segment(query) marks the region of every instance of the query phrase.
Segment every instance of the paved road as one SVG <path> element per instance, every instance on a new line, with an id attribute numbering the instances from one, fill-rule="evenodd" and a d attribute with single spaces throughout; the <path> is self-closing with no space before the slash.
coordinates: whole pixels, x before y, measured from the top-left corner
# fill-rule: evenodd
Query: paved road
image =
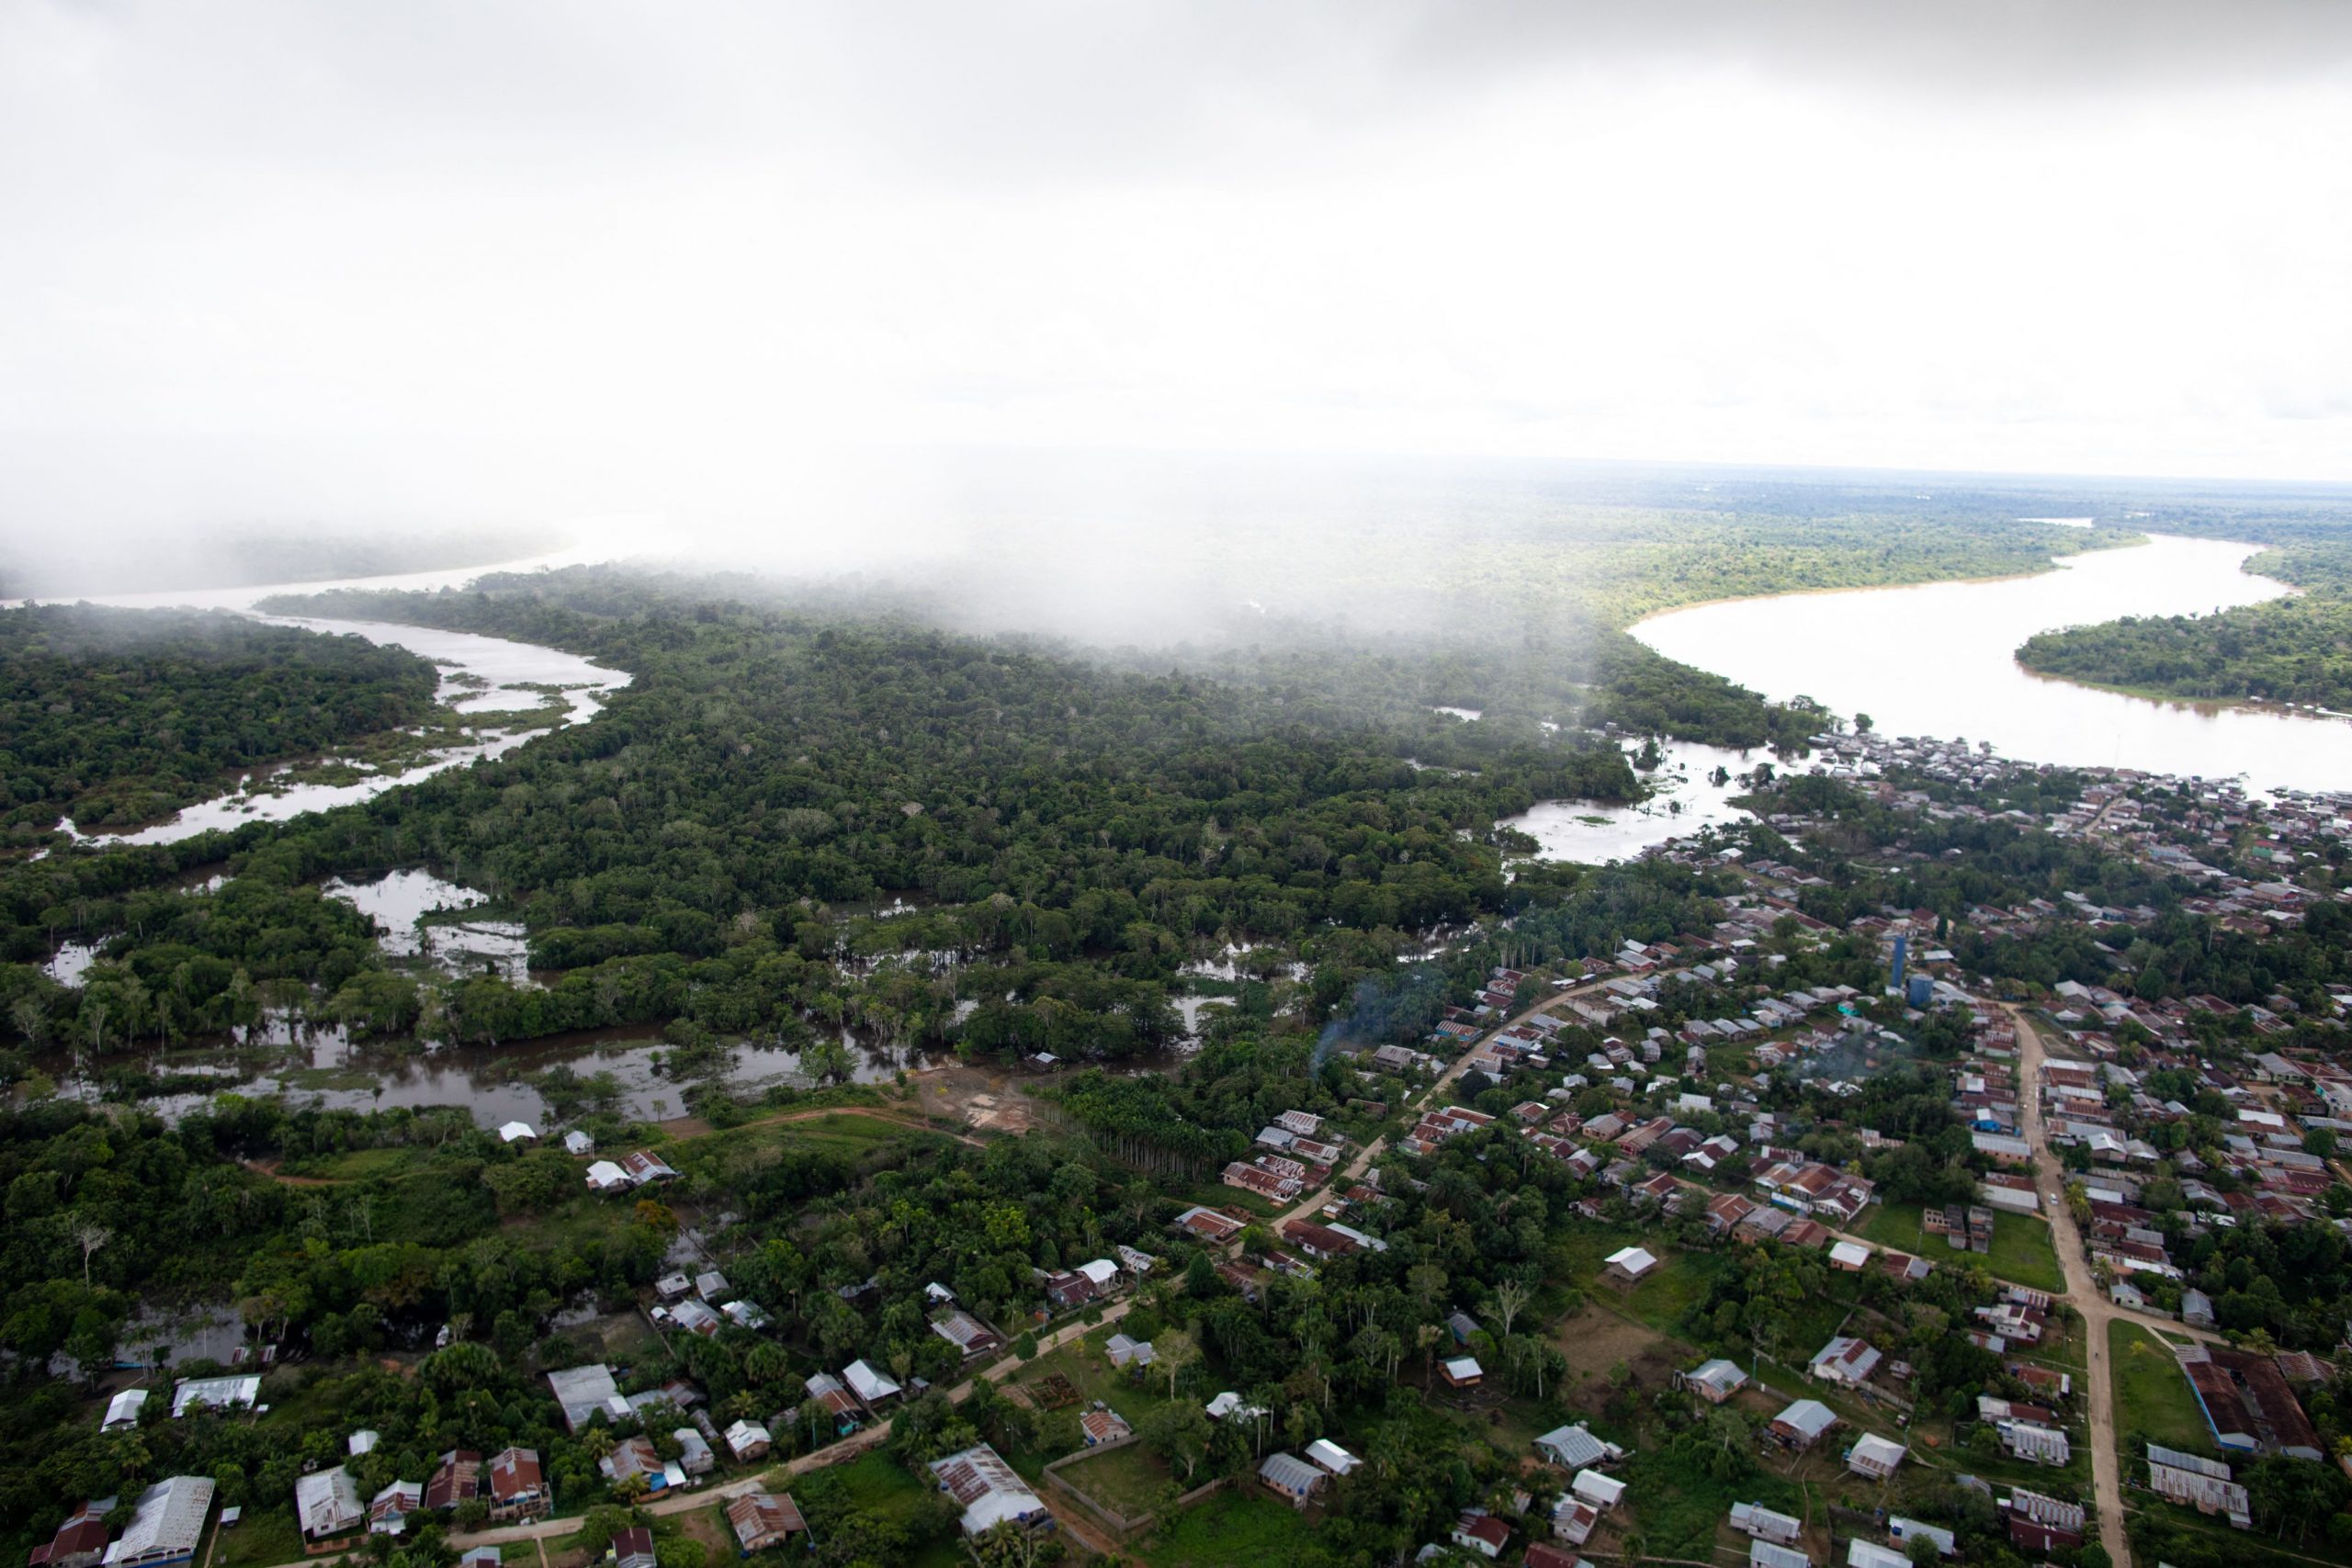
<path id="1" fill-rule="evenodd" d="M 2072 1211 L 2063 1199 L 2050 1207 L 2052 1238 L 2067 1284 L 2067 1298 L 2086 1321 L 2088 1361 L 2087 1418 L 2100 1537 L 2115 1568 L 2132 1568 L 2124 1524 L 2109 1359 L 2107 1354 L 2109 1323 L 2139 1315 L 2120 1312 L 2093 1279 Z M 2045 1052 L 2039 1032 L 2016 1007 L 2007 1008 L 2016 1027 L 2019 1051 L 2019 1100 L 2021 1132 L 2032 1147 L 2036 1179 L 2044 1193 L 2064 1191 L 2065 1178 L 2043 1132 L 2040 1080 Z"/>

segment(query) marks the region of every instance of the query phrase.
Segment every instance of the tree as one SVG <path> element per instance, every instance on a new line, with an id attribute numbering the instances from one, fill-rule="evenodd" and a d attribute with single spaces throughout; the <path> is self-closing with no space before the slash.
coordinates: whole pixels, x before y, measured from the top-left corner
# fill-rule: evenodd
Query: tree
<path id="1" fill-rule="evenodd" d="M 1188 1483 L 1208 1450 L 1214 1428 L 1204 1409 L 1192 1400 L 1182 1400 L 1161 1404 L 1145 1415 L 1137 1430 L 1142 1441 L 1173 1468 L 1180 1469 Z"/>
<path id="2" fill-rule="evenodd" d="M 1502 1334 L 1506 1338 L 1511 1334 L 1513 1322 L 1517 1314 L 1525 1307 L 1532 1293 L 1531 1288 L 1521 1280 L 1511 1279 L 1498 1284 L 1492 1292 L 1487 1314 L 1491 1320 L 1498 1321 Z"/>
<path id="3" fill-rule="evenodd" d="M 98 1250 L 102 1249 L 112 1238 L 112 1232 L 107 1227 L 86 1218 L 77 1218 L 71 1225 L 69 1234 L 82 1253 L 85 1290 L 90 1284 L 90 1258 Z"/>
<path id="4" fill-rule="evenodd" d="M 1201 1352 L 1195 1337 L 1181 1330 L 1167 1329 L 1151 1342 L 1155 1365 L 1164 1368 L 1168 1374 L 1170 1395 L 1173 1398 L 1179 1375 L 1200 1359 Z"/>

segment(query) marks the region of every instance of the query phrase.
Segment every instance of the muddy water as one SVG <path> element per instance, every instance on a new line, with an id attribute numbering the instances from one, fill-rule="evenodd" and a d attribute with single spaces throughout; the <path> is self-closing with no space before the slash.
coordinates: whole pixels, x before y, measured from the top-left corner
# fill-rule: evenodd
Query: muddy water
<path id="1" fill-rule="evenodd" d="M 430 591 L 461 584 L 492 572 L 533 570 L 602 558 L 582 550 L 494 567 L 332 581 L 105 596 L 93 603 L 132 608 L 184 607 L 231 610 L 269 622 L 401 647 L 435 662 L 443 670 L 438 696 L 460 712 L 473 714 L 560 707 L 559 728 L 583 721 L 598 711 L 607 694 L 628 684 L 628 675 L 550 648 L 491 637 L 376 622 L 259 615 L 252 606 L 273 594 L 328 592 L 343 588 Z M 163 843 L 255 820 L 277 821 L 358 802 L 452 767 L 503 755 L 545 730 L 505 731 L 490 726 L 473 731 L 466 743 L 436 753 L 414 766 L 335 784 L 273 783 L 282 768 L 250 773 L 221 797 L 188 807 L 166 821 L 127 832 L 73 833 L 88 843 Z"/>
<path id="2" fill-rule="evenodd" d="M 1666 656 L 1727 677 L 1778 699 L 1807 694 L 1843 715 L 1870 714 L 1881 733 L 1988 741 L 2000 755 L 2025 761 L 2129 768 L 2175 775 L 2244 776 L 2251 788 L 2337 789 L 2352 777 L 2352 722 L 2301 713 L 2143 699 L 2035 675 L 2015 662 L 2015 649 L 2036 632 L 2127 617 L 2201 614 L 2282 596 L 2288 587 L 2242 570 L 2256 546 L 2157 535 L 2147 545 L 2058 558 L 2058 571 L 2007 581 L 1778 596 L 1700 605 L 1655 616 L 1632 628 L 1635 637 Z"/>

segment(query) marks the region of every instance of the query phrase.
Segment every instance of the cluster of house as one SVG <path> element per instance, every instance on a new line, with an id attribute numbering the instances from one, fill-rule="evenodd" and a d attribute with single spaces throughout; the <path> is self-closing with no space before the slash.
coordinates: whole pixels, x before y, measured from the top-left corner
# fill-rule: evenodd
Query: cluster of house
<path id="1" fill-rule="evenodd" d="M 772 1321 L 769 1313 L 756 1303 L 738 1296 L 721 1270 L 712 1269 L 691 1275 L 676 1270 L 655 1281 L 656 1304 L 650 1314 L 657 1325 L 675 1328 L 712 1337 L 728 1323 L 754 1331 L 765 1327 Z"/>
<path id="2" fill-rule="evenodd" d="M 684 1419 L 672 1433 L 685 1451 L 675 1461 L 662 1460 L 648 1438 L 640 1437 L 618 1444 L 599 1466 L 615 1482 L 640 1476 L 649 1493 L 680 1487 L 711 1472 L 719 1446 L 740 1463 L 765 1457 L 773 1441 L 767 1427 L 740 1418 L 722 1430 L 700 1406 L 705 1397 L 693 1384 L 675 1379 L 632 1395 L 620 1393 L 612 1369 L 600 1363 L 550 1371 L 546 1376 L 570 1431 L 582 1433 L 600 1414 L 609 1421 Z"/>
<path id="3" fill-rule="evenodd" d="M 1222 1174 L 1223 1184 L 1276 1201 L 1289 1201 L 1326 1182 L 1344 1154 L 1345 1142 L 1326 1136 L 1324 1119 L 1311 1112 L 1295 1110 L 1284 1111 L 1256 1135 L 1250 1159 L 1230 1161 Z"/>
<path id="4" fill-rule="evenodd" d="M 106 1519 L 119 1509 L 120 1499 L 111 1496 L 85 1501 L 61 1524 L 49 1541 L 35 1546 L 28 1555 L 28 1568 L 175 1568 L 192 1562 L 210 1517 L 216 1484 L 209 1476 L 176 1475 L 158 1481 L 141 1493 L 119 1537 L 111 1534 Z"/>
<path id="5" fill-rule="evenodd" d="M 1293 1506 L 1303 1508 L 1333 1480 L 1345 1477 L 1362 1461 L 1331 1440 L 1319 1438 L 1306 1446 L 1304 1457 L 1283 1450 L 1269 1455 L 1260 1464 L 1258 1472 L 1261 1484 Z M 1260 1413 L 1240 1405 L 1237 1395 L 1222 1394 L 1219 1401 L 1230 1399 L 1220 1418 L 1250 1416 Z M 1213 1415 L 1218 1414 L 1215 1401 L 1210 1407 Z"/>
<path id="6" fill-rule="evenodd" d="M 364 1501 L 347 1463 L 310 1472 L 297 1478 L 294 1501 L 298 1524 L 306 1552 L 316 1554 L 348 1551 L 371 1533 L 397 1538 L 429 1518 L 443 1517 L 469 1500 L 487 1499 L 491 1518 L 505 1524 L 551 1514 L 554 1495 L 535 1450 L 511 1446 L 486 1460 L 478 1452 L 454 1450 L 443 1455 L 430 1477 L 423 1481 L 395 1480 Z M 354 1459 L 375 1450 L 379 1434 L 365 1429 L 349 1434 L 345 1446 Z"/>
<path id="7" fill-rule="evenodd" d="M 586 1168 L 585 1179 L 590 1190 L 599 1193 L 624 1192 L 676 1179 L 681 1174 L 650 1151 L 639 1150 L 624 1156 L 619 1161 L 595 1160 Z M 572 1133 L 566 1139 L 585 1139 L 585 1134 Z M 593 1144 L 585 1150 L 573 1148 L 575 1154 L 593 1152 Z"/>

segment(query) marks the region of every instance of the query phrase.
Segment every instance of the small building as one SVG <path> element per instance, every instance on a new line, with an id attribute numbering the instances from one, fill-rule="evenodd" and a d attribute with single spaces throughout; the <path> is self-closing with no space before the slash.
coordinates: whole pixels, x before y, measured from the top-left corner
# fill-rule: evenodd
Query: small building
<path id="1" fill-rule="evenodd" d="M 727 1516 L 744 1554 L 788 1544 L 792 1536 L 806 1533 L 807 1524 L 791 1495 L 754 1493 L 731 1500 L 726 1506 Z"/>
<path id="2" fill-rule="evenodd" d="M 961 1509 L 960 1524 L 967 1537 L 983 1534 L 997 1525 L 1009 1522 L 1024 1529 L 1052 1520 L 1048 1508 L 990 1445 L 983 1443 L 930 1463 L 929 1471 Z"/>
<path id="3" fill-rule="evenodd" d="M 598 1160 L 592 1163 L 585 1171 L 585 1180 L 591 1190 L 601 1194 L 629 1190 L 635 1185 L 621 1167 L 608 1160 Z"/>
<path id="4" fill-rule="evenodd" d="M 2010 1496 L 2000 1503 L 2011 1542 L 2027 1551 L 2047 1553 L 2055 1550 L 2075 1550 L 2085 1544 L 2087 1512 L 2082 1505 L 2014 1487 Z"/>
<path id="5" fill-rule="evenodd" d="M 511 1121 L 503 1124 L 499 1130 L 502 1141 L 510 1145 L 520 1141 L 537 1141 L 538 1133 L 526 1122 Z"/>
<path id="6" fill-rule="evenodd" d="M 295 1506 L 305 1552 L 315 1554 L 343 1551 L 354 1545 L 368 1526 L 368 1513 L 360 1499 L 356 1481 L 345 1467 L 340 1465 L 296 1478 Z"/>
<path id="7" fill-rule="evenodd" d="M 563 1143 L 567 1153 L 577 1157 L 584 1157 L 594 1153 L 594 1139 L 583 1130 L 574 1129 L 565 1133 Z"/>
<path id="8" fill-rule="evenodd" d="M 1833 1269 L 1846 1272 L 1860 1272 L 1865 1268 L 1871 1256 L 1868 1248 L 1854 1242 L 1840 1240 L 1834 1243 L 1829 1250 L 1828 1258 Z"/>
<path id="9" fill-rule="evenodd" d="M 171 1568 L 192 1562 L 209 1517 L 217 1483 L 209 1477 L 177 1475 L 156 1483 L 140 1495 L 131 1519 L 107 1550 L 102 1561 L 106 1568 Z"/>
<path id="10" fill-rule="evenodd" d="M 1265 1486 L 1297 1507 L 1303 1507 L 1327 1479 L 1323 1472 L 1295 1455 L 1285 1452 L 1277 1452 L 1267 1456 L 1258 1469 L 1259 1477 Z"/>
<path id="11" fill-rule="evenodd" d="M 1626 1483 L 1588 1468 L 1577 1472 L 1571 1483 L 1570 1491 L 1577 1499 L 1603 1511 L 1611 1510 L 1622 1498 L 1626 1489 Z"/>
<path id="12" fill-rule="evenodd" d="M 1148 1342 L 1135 1339 L 1123 1333 L 1115 1333 L 1105 1343 L 1105 1352 L 1113 1366 L 1123 1370 L 1150 1366 L 1156 1361 L 1156 1353 Z"/>
<path id="13" fill-rule="evenodd" d="M 1676 1373 L 1676 1382 L 1679 1386 L 1715 1404 L 1721 1404 L 1735 1395 L 1749 1381 L 1747 1373 L 1727 1359 L 1716 1358 L 1707 1360 L 1695 1369 Z"/>
<path id="14" fill-rule="evenodd" d="M 205 1408 L 221 1409 L 250 1408 L 258 1404 L 261 1380 L 256 1373 L 181 1381 L 175 1383 L 171 1415 L 177 1420 L 192 1410 Z"/>
<path id="15" fill-rule="evenodd" d="M 1534 1438 L 1533 1445 L 1546 1461 L 1573 1472 L 1600 1462 L 1611 1456 L 1611 1447 L 1591 1434 L 1584 1425 L 1577 1424 L 1554 1429 Z"/>
<path id="16" fill-rule="evenodd" d="M 118 1498 L 111 1496 L 85 1502 L 61 1524 L 49 1541 L 32 1549 L 28 1559 L 28 1568 L 94 1568 L 105 1559 L 109 1533 L 103 1520 L 118 1506 Z"/>
<path id="17" fill-rule="evenodd" d="M 1477 1386 L 1483 1380 L 1483 1370 L 1474 1357 L 1465 1356 L 1444 1360 L 1440 1365 L 1440 1375 L 1451 1387 L 1459 1389 Z"/>
<path id="18" fill-rule="evenodd" d="M 656 1568 L 657 1558 L 652 1532 L 649 1527 L 636 1526 L 615 1531 L 612 1540 L 615 1568 Z"/>
<path id="19" fill-rule="evenodd" d="M 847 1386 L 869 1410 L 877 1410 L 880 1405 L 899 1397 L 902 1392 L 901 1386 L 861 1358 L 843 1370 L 842 1378 Z"/>
<path id="20" fill-rule="evenodd" d="M 1091 1447 L 1117 1442 L 1132 1436 L 1132 1427 L 1118 1413 L 1106 1406 L 1098 1406 L 1080 1415 L 1080 1425 L 1084 1446 Z"/>
<path id="21" fill-rule="evenodd" d="M 1450 1537 L 1455 1544 L 1489 1560 L 1498 1559 L 1509 1545 L 1511 1531 L 1502 1520 L 1482 1510 L 1469 1510 L 1461 1515 Z"/>
<path id="22" fill-rule="evenodd" d="M 1803 1551 L 1760 1539 L 1752 1539 L 1748 1551 L 1749 1568 L 1814 1568 L 1810 1557 Z"/>
<path id="23" fill-rule="evenodd" d="M 483 1495 L 484 1488 L 481 1455 L 473 1450 L 450 1450 L 445 1453 L 424 1486 L 421 1506 L 427 1511 L 447 1510 L 467 1500 Z"/>
<path id="24" fill-rule="evenodd" d="M 1848 1467 L 1854 1473 L 1876 1480 L 1887 1480 L 1898 1470 L 1907 1453 L 1906 1446 L 1875 1434 L 1866 1433 L 1857 1438 L 1846 1456 Z"/>
<path id="25" fill-rule="evenodd" d="M 2191 1326 L 2211 1330 L 2216 1326 L 2213 1304 L 2210 1297 L 2203 1292 L 2191 1288 L 2184 1291 L 2181 1298 L 2180 1312 L 2182 1322 Z"/>
<path id="26" fill-rule="evenodd" d="M 1889 1532 L 1896 1541 L 1906 1544 L 1914 1539 L 1925 1538 L 1936 1542 L 1940 1556 L 1953 1556 L 1957 1554 L 1956 1537 L 1951 1530 L 1900 1516 L 1892 1516 L 1888 1520 Z"/>
<path id="27" fill-rule="evenodd" d="M 134 1388 L 121 1391 L 111 1397 L 101 1423 L 101 1432 L 111 1432 L 136 1428 L 150 1391 L 144 1388 Z"/>
<path id="28" fill-rule="evenodd" d="M 766 1457 L 772 1448 L 772 1434 L 765 1426 L 745 1419 L 738 1419 L 724 1430 L 723 1438 L 734 1459 L 741 1463 Z"/>
<path id="29" fill-rule="evenodd" d="M 959 1307 L 944 1313 L 929 1325 L 931 1331 L 956 1347 L 967 1359 L 989 1353 L 1001 1347 L 1001 1338 L 970 1314 Z"/>
<path id="30" fill-rule="evenodd" d="M 2071 1447 L 2066 1432 L 2024 1420 L 2011 1420 L 1999 1423 L 1997 1427 L 2004 1446 L 2017 1459 L 2056 1467 L 2064 1467 L 2071 1461 Z"/>
<path id="31" fill-rule="evenodd" d="M 1807 1371 L 1815 1378 L 1849 1385 L 1858 1385 L 1867 1382 L 1876 1370 L 1882 1358 L 1881 1353 L 1863 1340 L 1851 1336 L 1836 1336 L 1812 1359 Z"/>
<path id="32" fill-rule="evenodd" d="M 1768 1435 L 1783 1448 L 1801 1451 L 1809 1448 L 1838 1423 L 1838 1418 L 1828 1407 L 1815 1400 L 1804 1399 L 1794 1402 L 1775 1416 L 1768 1428 Z"/>
<path id="33" fill-rule="evenodd" d="M 666 1490 L 668 1480 L 664 1464 L 650 1438 L 640 1435 L 616 1440 L 609 1453 L 598 1461 L 599 1470 L 616 1485 L 641 1478 L 648 1492 Z"/>
<path id="34" fill-rule="evenodd" d="M 1599 1510 L 1568 1495 L 1564 1495 L 1555 1501 L 1552 1513 L 1554 1537 L 1574 1545 L 1582 1545 L 1589 1540 L 1600 1518 Z"/>
<path id="35" fill-rule="evenodd" d="M 1795 1517 L 1755 1504 L 1735 1503 L 1730 1509 L 1729 1521 L 1733 1528 L 1755 1539 L 1791 1546 L 1797 1542 L 1803 1532 L 1803 1522 Z"/>
<path id="36" fill-rule="evenodd" d="M 1304 1451 L 1308 1460 L 1335 1477 L 1344 1477 L 1363 1462 L 1344 1449 L 1326 1438 L 1318 1438 L 1308 1444 Z"/>
<path id="37" fill-rule="evenodd" d="M 1643 1247 L 1629 1246 L 1605 1258 L 1605 1272 L 1612 1279 L 1623 1284 L 1636 1283 L 1658 1267 L 1660 1261 Z"/>
<path id="38" fill-rule="evenodd" d="M 379 1491 L 369 1504 L 368 1511 L 368 1529 L 371 1533 L 398 1537 L 404 1534 L 411 1517 L 424 1512 L 424 1483 L 415 1482 L 395 1481 Z"/>
<path id="39" fill-rule="evenodd" d="M 536 1450 L 513 1446 L 492 1457 L 487 1469 L 492 1518 L 503 1523 L 544 1517 L 552 1512 L 553 1492 L 544 1478 L 540 1459 Z"/>
<path id="40" fill-rule="evenodd" d="M 1910 1568 L 1910 1559 L 1905 1554 L 1857 1537 L 1849 1540 L 1846 1561 L 1847 1568 Z"/>
<path id="41" fill-rule="evenodd" d="M 682 1451 L 677 1463 L 690 1478 L 708 1475 L 716 1467 L 716 1456 L 703 1434 L 692 1426 L 673 1428 L 671 1436 L 679 1443 Z"/>

